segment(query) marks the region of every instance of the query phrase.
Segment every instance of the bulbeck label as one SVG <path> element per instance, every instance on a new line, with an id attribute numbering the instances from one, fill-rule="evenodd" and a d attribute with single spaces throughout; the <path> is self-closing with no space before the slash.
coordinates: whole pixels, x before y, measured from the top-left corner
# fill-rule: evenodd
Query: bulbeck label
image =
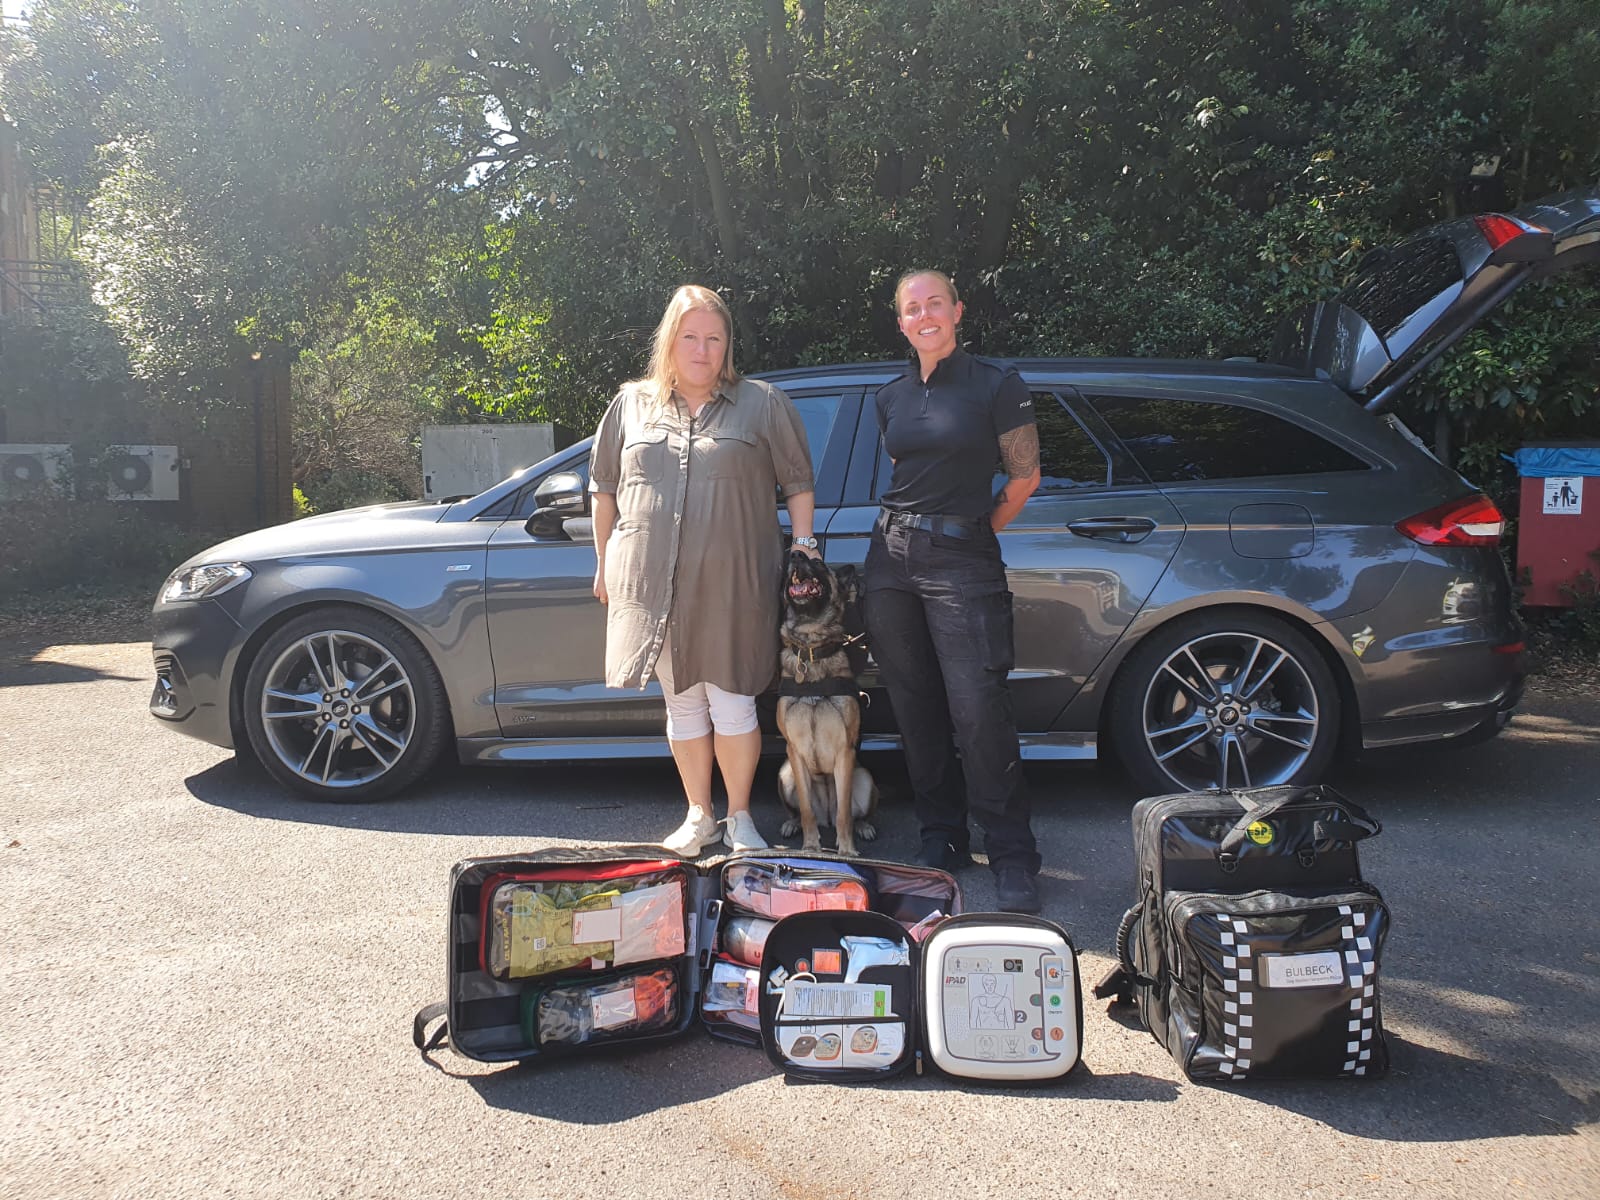
<path id="1" fill-rule="evenodd" d="M 1282 988 L 1301 988 L 1344 985 L 1345 979 L 1342 960 L 1338 952 L 1329 951 L 1294 955 L 1262 955 L 1260 959 L 1263 975 L 1262 984 L 1267 987 Z"/>

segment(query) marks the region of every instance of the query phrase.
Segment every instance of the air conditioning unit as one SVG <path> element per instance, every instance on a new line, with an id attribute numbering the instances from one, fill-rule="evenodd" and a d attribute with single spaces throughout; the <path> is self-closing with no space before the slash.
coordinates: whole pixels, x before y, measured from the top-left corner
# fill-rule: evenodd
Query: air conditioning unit
<path id="1" fill-rule="evenodd" d="M 177 501 L 180 497 L 179 455 L 177 446 L 124 445 L 108 447 L 99 460 L 99 474 L 104 484 L 106 498 L 110 500 Z"/>
<path id="2" fill-rule="evenodd" d="M 52 490 L 61 495 L 70 495 L 72 486 L 71 447 L 64 444 L 0 444 L 0 499 L 19 499 L 47 494 Z"/>

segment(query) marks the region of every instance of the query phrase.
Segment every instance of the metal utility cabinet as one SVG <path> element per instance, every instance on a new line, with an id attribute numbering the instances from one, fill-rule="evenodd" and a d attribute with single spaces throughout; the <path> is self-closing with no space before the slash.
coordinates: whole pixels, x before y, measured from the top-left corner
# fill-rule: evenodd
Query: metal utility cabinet
<path id="1" fill-rule="evenodd" d="M 575 440 L 563 426 L 546 423 L 514 424 L 437 425 L 423 428 L 422 446 L 423 498 L 429 501 L 476 495 L 517 471 L 542 460 Z"/>

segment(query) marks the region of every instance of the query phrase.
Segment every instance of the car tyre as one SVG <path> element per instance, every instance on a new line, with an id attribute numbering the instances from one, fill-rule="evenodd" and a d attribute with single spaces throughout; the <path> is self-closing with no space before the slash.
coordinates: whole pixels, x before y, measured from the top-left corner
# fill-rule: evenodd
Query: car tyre
<path id="1" fill-rule="evenodd" d="M 294 618 L 272 634 L 256 653 L 246 677 L 242 708 L 250 748 L 260 765 L 280 783 L 313 799 L 355 803 L 389 796 L 411 785 L 438 760 L 448 727 L 448 702 L 438 670 L 416 639 L 399 623 L 381 614 L 350 606 L 327 606 Z"/>
<path id="2" fill-rule="evenodd" d="M 1108 706 L 1108 735 L 1124 769 L 1147 794 L 1317 782 L 1327 770 L 1338 742 L 1340 694 L 1330 668 L 1307 637 L 1285 620 L 1266 613 L 1232 609 L 1182 617 L 1148 634 L 1120 668 Z"/>

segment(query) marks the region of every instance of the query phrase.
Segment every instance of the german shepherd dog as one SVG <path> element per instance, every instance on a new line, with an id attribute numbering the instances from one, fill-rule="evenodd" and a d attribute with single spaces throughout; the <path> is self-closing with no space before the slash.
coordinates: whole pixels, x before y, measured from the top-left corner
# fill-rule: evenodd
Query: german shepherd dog
<path id="1" fill-rule="evenodd" d="M 836 828 L 839 854 L 856 856 L 856 839 L 871 840 L 877 836 L 871 819 L 879 796 L 870 774 L 856 763 L 861 714 L 860 699 L 848 648 L 860 638 L 846 628 L 846 611 L 856 611 L 860 590 L 854 566 L 842 566 L 836 573 L 822 561 L 796 551 L 791 553 L 785 578 L 780 663 L 782 675 L 777 712 L 777 724 L 787 743 L 787 761 L 779 770 L 781 801 L 795 814 L 781 828 L 785 838 L 804 830 L 804 850 L 821 849 L 819 825 Z"/>

